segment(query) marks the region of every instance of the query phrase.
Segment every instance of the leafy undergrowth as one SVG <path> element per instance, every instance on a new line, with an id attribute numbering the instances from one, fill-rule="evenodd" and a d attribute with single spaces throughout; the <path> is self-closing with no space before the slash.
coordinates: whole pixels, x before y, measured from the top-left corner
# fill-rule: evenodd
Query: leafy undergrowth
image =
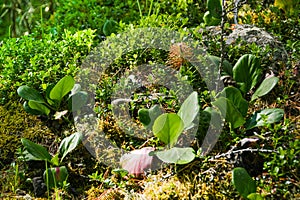
<path id="1" fill-rule="evenodd" d="M 163 27 L 177 30 L 184 35 L 189 35 L 207 46 L 207 50 L 211 55 L 218 56 L 222 54 L 219 34 L 206 35 L 205 25 L 220 22 L 220 13 L 218 9 L 203 14 L 208 8 L 196 1 L 178 1 L 156 2 L 141 1 L 122 3 L 118 1 L 99 4 L 95 1 L 87 2 L 78 0 L 79 4 L 68 1 L 59 1 L 57 10 L 46 24 L 40 24 L 32 35 L 8 39 L 0 43 L 2 65 L 0 68 L 1 86 L 0 113 L 0 199 L 87 199 L 91 200 L 122 199 L 242 199 L 232 181 L 232 170 L 237 167 L 245 168 L 256 184 L 256 192 L 266 199 L 300 199 L 300 78 L 299 69 L 300 63 L 299 20 L 297 16 L 298 9 L 287 9 L 281 1 L 281 10 L 274 5 L 244 5 L 239 10 L 239 22 L 245 24 L 253 24 L 266 30 L 276 36 L 276 42 L 285 48 L 283 59 L 275 57 L 276 50 L 269 47 L 237 40 L 225 47 L 225 59 L 234 64 L 242 57 L 261 60 L 262 79 L 269 73 L 274 73 L 278 81 L 267 95 L 250 100 L 257 87 L 247 91 L 231 77 L 225 85 L 245 98 L 249 104 L 240 124 L 234 124 L 234 119 L 226 116 L 226 122 L 218 141 L 211 152 L 204 157 L 199 150 L 207 130 L 207 124 L 204 113 L 207 108 L 214 109 L 219 106 L 209 98 L 211 94 L 193 67 L 180 55 L 191 50 L 182 43 L 170 46 L 169 52 L 165 49 L 150 49 L 137 50 L 121 56 L 106 70 L 98 86 L 93 107 L 99 124 L 94 132 L 101 130 L 107 133 L 105 137 L 124 150 L 131 151 L 149 147 L 161 147 L 166 143 L 172 151 L 173 145 L 159 135 L 160 131 L 155 132 L 155 137 L 141 139 L 136 137 L 138 128 L 148 133 L 154 125 L 151 117 L 157 117 L 152 105 L 159 104 L 168 113 L 175 113 L 164 118 L 173 117 L 180 123 L 184 123 L 184 114 L 180 116 L 177 92 L 157 84 L 146 85 L 135 90 L 129 105 L 131 120 L 114 117 L 112 101 L 114 91 L 124 89 L 118 84 L 122 81 L 121 77 L 128 74 L 142 64 L 161 63 L 182 74 L 181 78 L 186 80 L 198 94 L 198 102 L 194 112 L 199 109 L 201 113 L 197 138 L 190 143 L 193 161 L 179 164 L 170 164 L 134 177 L 123 170 L 104 165 L 87 150 L 87 140 L 77 146 L 69 147 L 73 150 L 64 158 L 63 163 L 69 174 L 66 181 L 60 181 L 60 185 L 47 191 L 44 179 L 45 161 L 27 160 L 28 150 L 22 146 L 21 138 L 25 138 L 43 146 L 51 154 L 49 164 L 58 166 L 60 144 L 66 138 L 76 132 L 71 112 L 67 111 L 70 99 L 67 93 L 76 94 L 71 86 L 65 91 L 55 88 L 60 94 L 59 101 L 51 96 L 52 85 L 67 75 L 74 75 L 83 61 L 100 40 L 118 37 L 113 33 L 120 33 L 124 30 L 152 26 Z M 52 109 L 46 115 L 32 116 L 25 112 L 16 91 L 20 85 L 27 85 L 35 89 L 43 95 L 37 104 L 37 100 L 32 93 L 21 96 L 36 105 L 45 105 Z M 268 123 L 248 130 L 243 118 L 248 118 L 255 112 L 267 108 L 276 108 L 284 110 L 284 116 L 274 123 Z M 232 13 L 228 13 L 228 23 L 224 26 L 227 35 L 233 32 L 234 26 L 229 26 L 233 19 Z M 122 49 L 121 45 L 112 48 L 116 54 Z M 182 142 L 174 136 L 171 143 Z M 215 26 L 211 30 L 221 31 L 221 27 Z M 55 179 L 60 180 L 59 172 L 55 172 Z M 187 130 L 181 127 L 178 135 Z M 211 1 L 213 5 L 220 1 Z M 61 116 L 56 118 L 58 110 Z M 173 163 L 175 158 L 168 158 Z M 76 92 L 84 92 L 77 88 Z M 85 29 L 90 27 L 97 30 Z M 151 123 L 147 122 L 149 116 Z M 111 10 L 112 5 L 116 10 Z M 141 119 L 146 116 L 146 120 Z"/>

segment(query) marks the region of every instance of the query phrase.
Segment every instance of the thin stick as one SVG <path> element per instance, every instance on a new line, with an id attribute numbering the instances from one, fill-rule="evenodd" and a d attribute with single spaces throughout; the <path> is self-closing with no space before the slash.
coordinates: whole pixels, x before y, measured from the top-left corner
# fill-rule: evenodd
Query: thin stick
<path id="1" fill-rule="evenodd" d="M 210 160 L 217 159 L 223 157 L 225 157 L 231 154 L 234 154 L 246 152 L 262 152 L 275 153 L 279 153 L 278 151 L 274 150 L 263 149 L 259 149 L 245 148 L 247 149 L 242 149 L 233 151 L 231 150 L 227 152 L 216 156 L 210 159 Z"/>

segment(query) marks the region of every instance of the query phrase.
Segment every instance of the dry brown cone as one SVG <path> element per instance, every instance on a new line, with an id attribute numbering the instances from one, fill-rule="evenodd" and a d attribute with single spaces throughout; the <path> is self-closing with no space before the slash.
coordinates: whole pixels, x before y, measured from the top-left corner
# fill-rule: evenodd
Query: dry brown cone
<path id="1" fill-rule="evenodd" d="M 192 49 L 184 43 L 174 43 L 170 48 L 170 49 L 167 62 L 166 63 L 168 66 L 176 70 L 180 70 L 181 66 L 188 61 L 186 60 L 192 57 Z"/>

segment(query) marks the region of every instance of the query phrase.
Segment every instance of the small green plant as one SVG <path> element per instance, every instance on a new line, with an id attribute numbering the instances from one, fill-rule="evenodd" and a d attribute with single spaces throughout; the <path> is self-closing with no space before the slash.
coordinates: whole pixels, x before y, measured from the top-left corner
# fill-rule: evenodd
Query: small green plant
<path id="1" fill-rule="evenodd" d="M 154 134 L 159 140 L 163 142 L 167 145 L 167 149 L 163 151 L 154 151 L 153 153 L 162 161 L 167 163 L 184 164 L 191 162 L 195 157 L 195 153 L 193 149 L 189 147 L 183 148 L 178 147 L 174 147 L 176 144 L 180 135 L 185 131 L 195 126 L 194 121 L 199 113 L 198 95 L 197 92 L 193 92 L 183 103 L 180 109 L 177 114 L 175 113 L 166 113 L 161 115 L 156 118 L 152 127 L 152 130 Z"/>
<path id="2" fill-rule="evenodd" d="M 244 168 L 238 167 L 232 170 L 232 181 L 234 186 L 242 197 L 245 199 L 254 200 L 262 200 L 264 199 L 260 194 L 256 193 L 256 184 L 255 182 Z"/>
<path id="3" fill-rule="evenodd" d="M 280 121 L 282 119 L 284 112 L 282 109 L 275 108 L 271 109 L 266 109 L 255 112 L 250 118 L 246 118 L 247 114 L 248 106 L 248 101 L 244 97 L 252 91 L 252 96 L 250 102 L 269 93 L 276 85 L 279 80 L 277 77 L 273 77 L 265 78 L 256 90 L 255 89 L 260 82 L 263 75 L 263 71 L 259 63 L 259 60 L 254 56 L 250 54 L 246 54 L 241 57 L 233 67 L 230 66 L 230 63 L 224 62 L 223 75 L 231 76 L 236 83 L 237 87 L 225 87 L 221 92 L 216 95 L 216 100 L 212 102 L 212 105 L 218 109 L 223 117 L 230 125 L 231 129 L 240 127 L 244 124 L 247 130 L 251 129 L 255 127 L 262 126 Z M 210 57 L 213 62 L 217 64 L 220 62 L 220 59 L 216 57 Z"/>
<path id="4" fill-rule="evenodd" d="M 46 165 L 46 169 L 44 173 L 44 180 L 47 184 L 47 188 L 57 188 L 58 186 L 62 187 L 64 186 L 68 176 L 68 171 L 66 167 L 61 164 L 66 155 L 76 148 L 79 143 L 81 142 L 82 134 L 77 132 L 63 139 L 60 144 L 58 151 L 54 156 L 51 156 L 47 150 L 42 146 L 24 138 L 21 139 L 21 141 L 26 150 L 25 149 L 26 160 L 41 160 L 45 161 Z M 47 163 L 50 163 L 50 167 L 49 169 Z"/>
<path id="5" fill-rule="evenodd" d="M 86 104 L 88 96 L 86 92 L 82 91 L 79 84 L 75 84 L 75 80 L 70 76 L 64 76 L 56 85 L 50 84 L 47 88 L 44 96 L 36 90 L 26 85 L 20 86 L 17 91 L 18 95 L 27 100 L 24 102 L 23 106 L 26 112 L 35 115 L 45 115 L 49 117 L 50 113 L 54 114 L 55 119 L 59 119 L 62 116 L 66 114 L 68 110 L 75 111 L 79 110 L 83 106 Z M 67 99 L 68 109 L 63 111 L 61 110 L 63 107 L 63 99 L 69 92 L 70 94 Z M 71 103 L 75 100 L 76 103 L 73 104 Z"/>
<path id="6" fill-rule="evenodd" d="M 205 23 L 205 25 L 210 26 L 214 26 L 220 24 L 222 15 L 222 5 L 221 0 L 207 0 L 207 7 L 208 11 L 204 14 L 203 19 Z"/>
<path id="7" fill-rule="evenodd" d="M 151 130 L 155 120 L 156 120 L 156 118 L 162 114 L 162 110 L 160 109 L 159 105 L 155 105 L 148 109 L 144 109 L 146 108 L 139 109 L 138 114 L 140 122 L 141 122 L 146 129 L 150 129 Z"/>

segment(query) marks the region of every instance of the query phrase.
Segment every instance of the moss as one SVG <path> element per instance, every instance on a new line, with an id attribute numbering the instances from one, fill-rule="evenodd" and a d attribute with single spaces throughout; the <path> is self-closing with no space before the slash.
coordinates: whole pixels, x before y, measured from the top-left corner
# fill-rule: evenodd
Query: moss
<path id="1" fill-rule="evenodd" d="M 4 105 L 5 106 L 0 106 L 0 119 L 1 123 L 0 132 L 0 162 L 4 165 L 11 162 L 14 158 L 16 150 L 22 146 L 20 139 L 23 138 L 27 138 L 35 142 L 40 143 L 44 145 L 50 144 L 54 137 L 54 133 L 48 128 L 35 116 L 30 115 L 26 113 L 23 109 L 22 105 L 18 102 L 11 101 Z"/>
<path id="2" fill-rule="evenodd" d="M 236 192 L 231 183 L 231 166 L 220 160 L 215 162 L 205 162 L 201 163 L 197 161 L 192 162 L 181 169 L 177 168 L 177 174 L 168 178 L 164 178 L 163 174 L 160 173 L 157 175 L 150 176 L 146 183 L 144 187 L 143 196 L 147 199 L 233 199 L 237 198 Z"/>

